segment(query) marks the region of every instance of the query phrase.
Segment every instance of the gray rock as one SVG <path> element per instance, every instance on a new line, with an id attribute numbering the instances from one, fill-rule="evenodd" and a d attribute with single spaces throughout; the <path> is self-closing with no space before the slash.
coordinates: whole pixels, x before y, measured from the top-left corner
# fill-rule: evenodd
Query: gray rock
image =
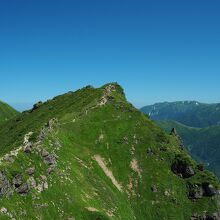
<path id="1" fill-rule="evenodd" d="M 174 128 L 173 127 L 170 133 L 170 135 L 178 136 L 176 135 L 178 135 L 176 129 Z"/>
<path id="2" fill-rule="evenodd" d="M 14 162 L 14 160 L 13 156 L 9 155 L 6 155 L 4 158 L 7 162 L 12 163 Z"/>
<path id="3" fill-rule="evenodd" d="M 211 197 L 214 196 L 218 194 L 218 190 L 211 184 L 207 183 L 203 183 L 202 185 L 204 193 L 204 197 L 205 196 Z"/>
<path id="4" fill-rule="evenodd" d="M 153 185 L 151 188 L 151 191 L 154 193 L 158 192 L 158 190 L 157 186 Z"/>
<path id="5" fill-rule="evenodd" d="M 11 192 L 12 191 L 11 187 L 12 188 L 5 174 L 3 173 L 5 172 L 0 171 L 0 197 L 4 196 L 8 196 Z"/>
<path id="6" fill-rule="evenodd" d="M 27 169 L 26 172 L 28 175 L 33 175 L 35 172 L 35 167 L 31 167 Z"/>
<path id="7" fill-rule="evenodd" d="M 190 177 L 195 175 L 195 173 L 194 169 L 190 166 L 186 166 L 185 173 L 186 176 Z"/>
<path id="8" fill-rule="evenodd" d="M 207 215 L 205 214 L 201 215 L 195 214 L 189 219 L 192 220 L 220 220 L 220 215 L 215 213 L 216 214 L 211 215 Z"/>
<path id="9" fill-rule="evenodd" d="M 27 153 L 31 153 L 32 151 L 32 143 L 28 142 L 30 143 L 27 143 L 24 147 L 24 152 Z"/>
<path id="10" fill-rule="evenodd" d="M 49 167 L 47 171 L 48 175 L 49 175 L 54 172 L 55 168 L 56 167 L 52 165 L 52 166 Z"/>
<path id="11" fill-rule="evenodd" d="M 47 126 L 49 130 L 52 130 L 54 125 L 59 122 L 58 121 L 56 118 L 52 118 L 54 119 L 50 119 L 46 125 L 46 128 Z"/>
<path id="12" fill-rule="evenodd" d="M 35 188 L 36 186 L 36 179 L 35 181 L 34 177 L 30 177 L 27 182 L 28 182 L 29 188 Z"/>
<path id="13" fill-rule="evenodd" d="M 54 165 L 58 162 L 56 162 L 56 156 L 54 154 L 50 154 L 44 157 L 44 163 L 48 165 Z"/>
<path id="14" fill-rule="evenodd" d="M 23 183 L 23 184 L 19 186 L 16 190 L 19 194 L 27 194 L 29 192 L 29 188 L 27 183 Z"/>
<path id="15" fill-rule="evenodd" d="M 171 168 L 173 172 L 183 178 L 187 178 L 191 177 L 195 175 L 195 172 L 192 166 L 188 165 L 186 162 L 179 160 L 178 160 L 173 163 Z"/>
<path id="16" fill-rule="evenodd" d="M 13 181 L 12 181 L 14 186 L 16 187 L 14 188 L 17 188 L 21 186 L 23 182 L 23 176 L 20 174 L 16 174 L 13 179 Z"/>
<path id="17" fill-rule="evenodd" d="M 42 157 L 46 157 L 50 154 L 49 153 L 47 150 L 43 149 L 42 152 Z"/>
<path id="18" fill-rule="evenodd" d="M 190 186 L 189 193 L 189 198 L 192 199 L 201 199 L 203 196 L 203 188 L 201 186 L 195 185 L 194 186 Z"/>
<path id="19" fill-rule="evenodd" d="M 155 154 L 154 150 L 151 149 L 153 148 L 148 148 L 147 150 L 147 154 L 152 156 L 153 155 Z"/>

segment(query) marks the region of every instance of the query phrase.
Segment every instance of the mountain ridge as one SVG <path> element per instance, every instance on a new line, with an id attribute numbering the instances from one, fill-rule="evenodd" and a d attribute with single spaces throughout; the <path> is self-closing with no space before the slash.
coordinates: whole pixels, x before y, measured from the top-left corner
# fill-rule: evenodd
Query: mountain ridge
<path id="1" fill-rule="evenodd" d="M 167 102 L 155 103 L 155 104 L 143 107 L 140 110 L 151 117 L 151 119 L 156 120 L 174 120 L 191 127 L 205 127 L 213 125 L 217 125 L 220 124 L 220 103 L 209 104 L 197 102 L 198 101 L 178 101 L 176 102 Z"/>
<path id="2" fill-rule="evenodd" d="M 171 128 L 175 127 L 178 133 L 182 138 L 186 147 L 191 154 L 198 159 L 199 159 L 208 165 L 209 168 L 214 171 L 219 178 L 220 178 L 220 167 L 219 158 L 218 160 L 220 153 L 220 144 L 219 140 L 220 132 L 220 126 L 216 125 L 204 128 L 198 128 L 190 127 L 174 121 L 157 121 L 158 125 L 164 129 L 168 134 Z"/>
<path id="3" fill-rule="evenodd" d="M 182 220 L 189 219 L 218 219 L 220 214 L 218 201 L 219 189 L 219 182 L 213 174 L 206 170 L 202 170 L 180 145 L 179 139 L 173 135 L 168 135 L 152 121 L 142 113 L 136 109 L 127 101 L 122 87 L 115 83 L 111 83 L 97 89 L 88 86 L 75 92 L 70 92 L 56 97 L 44 103 L 40 102 L 36 103 L 33 108 L 4 123 L 4 126 L 0 124 L 0 186 L 1 190 L 0 209 L 0 218 L 5 219 L 60 219 L 93 220 L 126 219 L 130 220 L 137 219 L 178 219 Z"/>
<path id="4" fill-rule="evenodd" d="M 12 118 L 18 114 L 20 113 L 17 111 L 9 105 L 4 102 L 0 101 L 0 123 L 8 120 Z"/>

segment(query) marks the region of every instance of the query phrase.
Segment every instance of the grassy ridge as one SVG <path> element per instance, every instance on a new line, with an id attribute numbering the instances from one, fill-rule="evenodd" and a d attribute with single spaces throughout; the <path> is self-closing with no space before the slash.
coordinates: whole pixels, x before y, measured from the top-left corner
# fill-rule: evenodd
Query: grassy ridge
<path id="1" fill-rule="evenodd" d="M 200 160 L 208 164 L 210 169 L 214 171 L 217 174 L 220 179 L 220 142 L 219 138 L 220 134 L 220 126 L 213 126 L 205 128 L 200 128 L 202 129 L 197 128 L 189 127 L 174 121 L 161 121 L 157 122 L 165 131 L 169 133 L 172 128 L 174 127 L 176 128 L 178 133 L 182 138 L 184 142 L 185 145 L 191 154 L 199 160 Z"/>
<path id="2" fill-rule="evenodd" d="M 36 171 L 32 176 L 38 184 L 46 179 L 48 188 L 39 193 L 34 187 L 24 197 L 15 192 L 8 198 L 3 197 L 0 201 L 0 207 L 7 208 L 7 214 L 1 214 L 0 219 L 10 219 L 10 216 L 16 216 L 16 219 L 66 219 L 89 220 L 126 219 L 130 220 L 159 219 L 183 220 L 188 219 L 194 214 L 201 214 L 205 212 L 211 214 L 217 212 L 217 198 L 206 197 L 193 201 L 188 198 L 188 184 L 207 182 L 218 188 L 219 184 L 215 176 L 209 172 L 199 170 L 187 152 L 180 147 L 178 139 L 167 134 L 147 117 L 126 101 L 122 88 L 116 84 L 110 84 L 97 89 L 89 87 L 57 97 L 45 103 L 39 103 L 33 110 L 25 112 L 0 126 L 0 155 L 3 156 L 10 151 L 16 149 L 22 144 L 25 133 L 34 132 L 30 140 L 38 146 L 40 131 L 51 118 L 58 118 L 56 128 L 49 130 L 39 147 L 57 155 L 57 165 L 55 170 L 51 175 L 47 173 L 48 166 L 44 163 L 40 152 L 37 147 L 30 153 L 25 153 L 21 150 L 12 162 L 0 162 L 0 170 L 6 173 L 9 180 L 13 179 L 13 174 L 22 173 L 27 181 L 31 178 L 26 173 L 27 168 L 35 166 Z M 178 156 L 191 165 L 196 173 L 193 177 L 184 179 L 171 172 L 171 166 Z M 113 179 L 119 184 L 119 189 Z"/>
<path id="3" fill-rule="evenodd" d="M 18 112 L 10 106 L 9 105 L 5 103 L 0 101 L 0 122 L 3 122 L 7 120 L 12 118 L 18 114 Z"/>

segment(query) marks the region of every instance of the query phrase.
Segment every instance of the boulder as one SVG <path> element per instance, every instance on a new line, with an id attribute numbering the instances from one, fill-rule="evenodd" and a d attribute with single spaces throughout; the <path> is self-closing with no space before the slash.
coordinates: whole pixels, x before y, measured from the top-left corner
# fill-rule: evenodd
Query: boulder
<path id="1" fill-rule="evenodd" d="M 202 185 L 204 193 L 202 194 L 205 196 L 210 197 L 214 196 L 218 194 L 218 190 L 211 184 L 207 183 L 203 183 Z"/>
<path id="2" fill-rule="evenodd" d="M 50 154 L 44 157 L 44 163 L 48 165 L 54 165 L 58 162 L 56 162 L 56 156 L 54 154 Z"/>
<path id="3" fill-rule="evenodd" d="M 197 185 L 192 185 L 194 186 L 190 186 L 189 189 L 189 193 L 188 197 L 191 199 L 195 200 L 197 199 L 201 199 L 203 196 L 203 189 L 202 187 Z"/>
<path id="4" fill-rule="evenodd" d="M 154 185 L 151 187 L 151 191 L 154 193 L 158 192 L 158 189 L 156 185 Z"/>
<path id="5" fill-rule="evenodd" d="M 14 186 L 16 187 L 14 188 L 17 188 L 21 186 L 23 182 L 23 176 L 20 174 L 16 174 L 13 179 L 12 181 Z"/>
<path id="6" fill-rule="evenodd" d="M 188 164 L 184 161 L 180 160 L 178 160 L 174 162 L 171 167 L 172 171 L 176 174 L 183 178 L 187 178 L 191 177 L 195 175 L 195 172 L 192 166 Z"/>
<path id="7" fill-rule="evenodd" d="M 205 196 L 206 197 L 212 197 L 218 194 L 218 191 L 212 184 L 208 183 L 204 183 L 200 185 L 188 185 L 189 191 L 189 195 L 187 196 L 191 199 L 200 199 Z"/>
<path id="8" fill-rule="evenodd" d="M 30 177 L 27 181 L 29 188 L 32 188 L 30 187 L 35 188 L 36 187 L 36 183 L 37 184 L 35 179 L 33 178 L 35 177 Z"/>
<path id="9" fill-rule="evenodd" d="M 0 209 L 1 214 L 2 213 L 5 214 L 9 213 L 8 212 L 7 208 L 3 207 Z"/>
<path id="10" fill-rule="evenodd" d="M 46 157 L 50 154 L 49 153 L 47 150 L 43 149 L 42 152 L 42 157 Z"/>
<path id="11" fill-rule="evenodd" d="M 29 192 L 29 188 L 27 183 L 24 183 L 20 185 L 16 190 L 19 194 L 27 194 Z"/>
<path id="12" fill-rule="evenodd" d="M 26 172 L 28 175 L 33 175 L 35 172 L 35 167 L 31 167 L 27 169 Z"/>
<path id="13" fill-rule="evenodd" d="M 32 143 L 28 142 L 24 147 L 24 152 L 27 153 L 31 153 L 33 145 L 32 147 Z"/>

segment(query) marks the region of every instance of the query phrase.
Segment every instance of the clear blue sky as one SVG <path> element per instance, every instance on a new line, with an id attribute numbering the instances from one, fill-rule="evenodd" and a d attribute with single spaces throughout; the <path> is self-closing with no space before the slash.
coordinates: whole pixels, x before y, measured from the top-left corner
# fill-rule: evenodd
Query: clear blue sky
<path id="1" fill-rule="evenodd" d="M 206 102 L 220 102 L 220 0 L 147 0 L 143 1 L 135 0 L 83 0 L 77 1 L 57 0 L 2 0 L 0 4 L 0 99 L 13 104 L 18 103 L 29 103 L 47 99 L 70 90 L 75 90 L 88 84 L 99 86 L 107 82 L 118 81 L 125 89 L 128 100 L 138 106 L 149 104 L 160 101 L 187 100 L 196 100 Z"/>

